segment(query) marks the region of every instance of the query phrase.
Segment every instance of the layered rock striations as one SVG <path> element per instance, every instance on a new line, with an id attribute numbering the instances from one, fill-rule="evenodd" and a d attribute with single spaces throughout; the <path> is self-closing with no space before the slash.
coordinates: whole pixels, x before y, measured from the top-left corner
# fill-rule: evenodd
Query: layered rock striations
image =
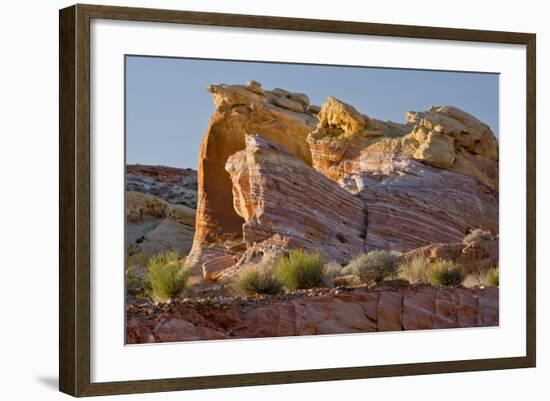
<path id="1" fill-rule="evenodd" d="M 245 149 L 234 154 L 227 160 L 226 169 L 232 178 L 234 209 L 244 220 L 242 227 L 243 242 L 250 248 L 277 235 L 287 238 L 287 247 L 296 247 L 320 252 L 327 259 L 344 263 L 364 250 L 366 219 L 362 201 L 302 161 L 261 136 L 247 135 Z"/>
<path id="2" fill-rule="evenodd" d="M 232 182 L 224 168 L 229 156 L 245 148 L 245 135 L 250 134 L 257 134 L 279 145 L 292 155 L 310 165 L 311 155 L 306 139 L 309 132 L 316 126 L 317 120 L 313 113 L 305 112 L 306 98 L 286 91 L 264 91 L 258 82 L 250 81 L 247 85 L 212 85 L 208 89 L 212 94 L 216 108 L 202 141 L 199 155 L 198 178 L 198 198 L 196 232 L 192 251 L 188 258 L 188 263 L 196 269 L 210 257 L 223 255 L 227 251 L 225 245 L 241 241 L 243 219 L 233 208 Z"/>
<path id="3" fill-rule="evenodd" d="M 499 324 L 498 306 L 499 302 L 498 288 L 473 289 L 421 287 L 397 288 L 383 287 L 372 290 L 355 290 L 348 292 L 279 300 L 273 299 L 263 304 L 257 301 L 243 302 L 229 300 L 222 305 L 203 302 L 176 303 L 161 305 L 132 306 L 127 312 L 126 341 L 131 344 L 140 343 L 220 339 L 250 338 L 391 331 L 495 326 Z"/>
<path id="4" fill-rule="evenodd" d="M 408 112 L 405 124 L 383 121 L 362 114 L 352 106 L 331 97 L 320 107 L 310 105 L 306 95 L 277 88 L 267 92 L 258 82 L 250 81 L 245 85 L 214 85 L 210 87 L 216 109 L 201 145 L 198 176 L 198 203 L 195 238 L 188 262 L 197 268 L 214 257 L 248 258 L 255 249 L 266 249 L 273 246 L 313 248 L 344 264 L 357 253 L 376 249 L 390 249 L 406 252 L 426 245 L 459 243 L 467 232 L 478 227 L 498 235 L 498 142 L 489 127 L 471 115 L 451 106 L 432 107 L 427 112 Z"/>
<path id="5" fill-rule="evenodd" d="M 330 97 L 320 111 L 318 125 L 308 138 L 315 168 L 364 201 L 368 214 L 366 245 L 368 249 L 389 249 L 404 251 L 432 243 L 459 242 L 470 228 L 478 227 L 498 233 L 498 145 L 491 130 L 472 116 L 453 107 L 435 107 L 424 113 L 408 113 L 409 126 L 392 123 L 382 123 L 359 113 L 354 108 Z"/>

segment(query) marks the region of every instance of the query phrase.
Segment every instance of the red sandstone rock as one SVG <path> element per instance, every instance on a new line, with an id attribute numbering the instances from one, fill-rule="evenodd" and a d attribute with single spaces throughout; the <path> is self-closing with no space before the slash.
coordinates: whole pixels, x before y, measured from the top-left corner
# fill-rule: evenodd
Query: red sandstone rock
<path id="1" fill-rule="evenodd" d="M 491 130 L 473 117 L 453 107 L 438 107 L 409 120 L 416 125 L 383 124 L 358 113 L 350 106 L 332 99 L 324 104 L 319 116 L 318 126 L 308 137 L 314 167 L 346 189 L 362 199 L 368 212 L 367 249 L 388 249 L 406 251 L 432 243 L 459 242 L 470 228 L 478 227 L 498 233 L 498 146 Z"/>
<path id="2" fill-rule="evenodd" d="M 215 85 L 210 87 L 217 108 L 202 142 L 199 158 L 197 219 L 192 251 L 187 260 L 191 266 L 200 266 L 210 258 L 231 254 L 228 244 L 244 242 L 249 250 L 278 233 L 291 246 L 318 248 L 328 256 L 344 262 L 351 256 L 364 250 L 387 249 L 406 251 L 434 243 L 459 243 L 467 231 L 477 226 L 498 234 L 498 143 L 490 128 L 469 114 L 450 106 L 434 107 L 423 113 L 409 113 L 406 124 L 380 121 L 362 114 L 353 107 L 330 97 L 316 115 L 301 112 L 307 100 L 283 90 L 264 91 L 256 81 L 245 85 Z M 334 188 L 319 178 L 320 186 L 312 186 L 313 170 L 302 167 L 311 166 L 354 196 L 357 202 L 349 200 L 354 227 L 348 227 L 338 252 L 330 237 L 347 225 L 334 215 L 325 213 L 327 209 L 342 210 L 334 201 Z M 263 160 L 249 156 L 245 139 L 247 134 L 257 135 L 277 145 L 286 152 L 270 151 L 272 158 Z M 493 259 L 493 253 L 480 248 L 470 247 L 462 253 L 470 260 Z M 363 242 L 354 237 L 357 225 L 366 221 L 355 212 L 360 202 L 367 213 L 367 230 L 361 233 Z M 257 203 L 267 199 L 266 207 Z"/>
<path id="3" fill-rule="evenodd" d="M 233 206 L 232 183 L 224 168 L 228 157 L 245 147 L 244 139 L 246 134 L 258 134 L 281 146 L 287 151 L 307 163 L 311 164 L 311 156 L 306 140 L 308 133 L 316 125 L 317 118 L 307 113 L 298 113 L 270 103 L 267 94 L 257 90 L 258 84 L 247 87 L 236 85 L 212 85 L 208 90 L 213 94 L 216 110 L 202 141 L 199 156 L 198 179 L 198 199 L 196 231 L 192 250 L 187 260 L 189 264 L 197 268 L 211 256 L 218 256 L 226 254 L 225 241 L 239 240 L 242 236 L 243 218 L 237 214 Z"/>
<path id="4" fill-rule="evenodd" d="M 274 298 L 266 304 L 229 300 L 223 305 L 208 305 L 201 303 L 194 305 L 189 303 L 158 306 L 156 310 L 144 312 L 134 308 L 127 311 L 127 343 L 137 343 L 154 341 L 183 341 L 217 339 L 270 337 L 325 334 L 338 334 L 380 331 L 391 331 L 495 326 L 499 324 L 498 310 L 499 288 L 471 289 L 423 286 L 391 288 L 385 286 L 373 290 L 357 289 L 343 294 L 296 297 L 288 300 Z"/>
<path id="5" fill-rule="evenodd" d="M 432 244 L 412 250 L 403 256 L 408 259 L 416 257 L 421 257 L 427 259 L 430 263 L 440 259 L 456 262 L 464 267 L 467 272 L 479 272 L 497 266 L 499 261 L 499 242 L 498 238 L 488 240 L 476 241 L 468 244 L 458 243 L 440 243 Z"/>
<path id="6" fill-rule="evenodd" d="M 238 260 L 235 256 L 229 255 L 222 256 L 213 258 L 206 262 L 202 265 L 203 279 L 209 280 L 216 281 L 220 276 L 223 271 L 230 267 L 234 265 Z"/>
<path id="7" fill-rule="evenodd" d="M 155 339 L 150 328 L 143 323 L 136 319 L 131 319 L 126 322 L 126 344 L 154 343 Z"/>
<path id="8" fill-rule="evenodd" d="M 232 179 L 234 206 L 236 211 L 245 221 L 242 227 L 243 240 L 249 247 L 278 235 L 289 240 L 288 247 L 298 247 L 320 252 L 325 258 L 345 263 L 364 250 L 365 216 L 361 200 L 338 186 L 338 185 L 280 147 L 259 136 L 246 136 L 246 149 L 230 156 L 225 167 Z"/>
<path id="9" fill-rule="evenodd" d="M 159 324 L 154 330 L 154 334 L 157 342 L 168 342 L 183 341 L 202 340 L 221 339 L 228 338 L 225 334 L 205 327 L 194 325 L 187 321 L 179 319 L 174 319 Z"/>

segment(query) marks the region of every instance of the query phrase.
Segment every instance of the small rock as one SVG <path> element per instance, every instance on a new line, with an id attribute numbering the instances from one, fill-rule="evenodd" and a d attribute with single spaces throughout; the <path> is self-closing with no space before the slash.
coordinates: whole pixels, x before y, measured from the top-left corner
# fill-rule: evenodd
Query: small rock
<path id="1" fill-rule="evenodd" d="M 293 93 L 290 95 L 290 99 L 298 102 L 306 109 L 308 106 L 310 101 L 308 96 L 302 93 Z"/>
<path id="2" fill-rule="evenodd" d="M 320 112 L 321 108 L 322 107 L 315 105 L 310 105 L 312 104 L 308 105 L 306 111 L 311 114 L 317 115 Z"/>
<path id="3" fill-rule="evenodd" d="M 248 82 L 247 80 L 246 86 L 247 90 L 248 90 L 254 93 L 262 95 L 265 95 L 265 93 L 261 87 L 261 83 L 260 83 L 257 81 L 253 80 L 249 80 Z"/>
<path id="4" fill-rule="evenodd" d="M 273 88 L 271 92 L 274 95 L 280 97 L 286 97 L 286 98 L 290 97 L 291 93 L 289 91 L 279 88 Z"/>
<path id="5" fill-rule="evenodd" d="M 284 97 L 275 97 L 271 99 L 271 103 L 277 106 L 296 112 L 300 113 L 304 113 L 305 110 L 302 104 L 294 100 Z"/>

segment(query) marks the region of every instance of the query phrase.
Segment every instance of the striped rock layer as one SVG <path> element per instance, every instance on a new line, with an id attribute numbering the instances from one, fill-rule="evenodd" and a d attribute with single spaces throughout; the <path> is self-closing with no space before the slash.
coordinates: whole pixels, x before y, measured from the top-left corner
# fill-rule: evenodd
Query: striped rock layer
<path id="1" fill-rule="evenodd" d="M 358 290 L 341 294 L 331 294 L 274 301 L 264 305 L 229 301 L 222 306 L 213 304 L 175 303 L 155 306 L 133 307 L 127 311 L 126 341 L 131 344 L 137 343 L 271 337 L 307 335 L 357 333 L 367 332 L 436 329 L 497 326 L 499 322 L 498 306 L 499 302 L 499 288 L 488 287 L 484 289 L 440 288 L 426 286 L 415 288 L 381 288 L 374 290 Z"/>

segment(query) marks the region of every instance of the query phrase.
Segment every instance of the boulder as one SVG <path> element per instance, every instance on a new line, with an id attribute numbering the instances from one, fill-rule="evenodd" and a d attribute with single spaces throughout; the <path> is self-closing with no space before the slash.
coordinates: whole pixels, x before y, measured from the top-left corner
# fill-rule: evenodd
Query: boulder
<path id="1" fill-rule="evenodd" d="M 418 115 L 418 126 L 434 131 L 453 138 L 457 141 L 458 145 L 476 154 L 483 156 L 492 160 L 498 160 L 498 143 L 495 136 L 489 127 L 473 116 L 455 107 L 449 106 L 438 106 L 430 108 L 427 112 Z"/>
<path id="2" fill-rule="evenodd" d="M 225 270 L 233 266 L 238 260 L 238 258 L 232 255 L 225 255 L 223 256 L 215 257 L 206 262 L 202 266 L 203 278 L 206 280 L 216 281 L 222 274 Z"/>
<path id="3" fill-rule="evenodd" d="M 305 109 L 305 108 L 302 103 L 294 100 L 290 98 L 282 97 L 274 97 L 271 99 L 271 103 L 276 106 L 296 112 L 300 113 L 304 113 Z"/>
<path id="4" fill-rule="evenodd" d="M 287 91 L 287 90 L 279 88 L 273 88 L 270 92 L 275 96 L 279 97 L 288 98 L 290 97 L 291 93 L 292 92 Z"/>
<path id="5" fill-rule="evenodd" d="M 416 257 L 421 257 L 425 259 L 429 262 L 434 262 L 438 260 L 444 260 L 456 262 L 462 266 L 469 273 L 477 273 L 499 265 L 499 239 L 497 237 L 480 241 L 473 241 L 467 244 L 461 243 L 435 243 L 418 248 L 408 252 L 404 256 L 407 260 Z"/>
<path id="6" fill-rule="evenodd" d="M 293 93 L 290 95 L 290 99 L 295 101 L 299 103 L 303 106 L 304 109 L 307 109 L 310 101 L 308 96 L 306 94 L 300 93 Z"/>
<path id="7" fill-rule="evenodd" d="M 248 82 L 247 80 L 246 88 L 250 91 L 257 94 L 264 96 L 265 96 L 265 93 L 262 88 L 260 83 L 257 81 L 253 80 L 249 80 Z"/>
<path id="8" fill-rule="evenodd" d="M 341 130 L 347 134 L 357 134 L 366 128 L 366 121 L 363 115 L 357 111 L 354 107 L 330 96 L 322 106 L 318 115 L 319 119 L 318 128 L 335 128 Z"/>
<path id="9" fill-rule="evenodd" d="M 321 108 L 322 107 L 315 105 L 311 105 L 311 104 L 307 107 L 306 111 L 309 113 L 317 115 L 320 112 Z"/>

